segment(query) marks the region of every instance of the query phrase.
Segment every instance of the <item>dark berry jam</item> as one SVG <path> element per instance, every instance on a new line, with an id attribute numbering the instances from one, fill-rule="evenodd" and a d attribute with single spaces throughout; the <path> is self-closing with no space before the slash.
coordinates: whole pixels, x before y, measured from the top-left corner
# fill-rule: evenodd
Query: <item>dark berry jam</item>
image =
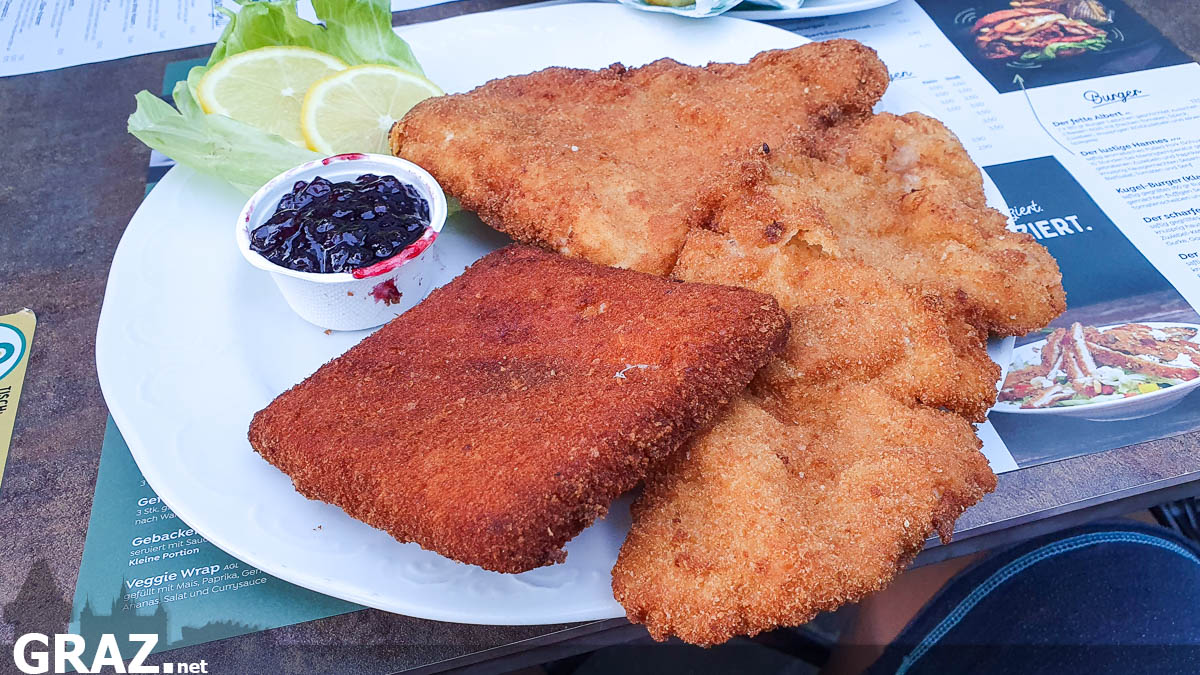
<path id="1" fill-rule="evenodd" d="M 271 218 L 250 233 L 250 248 L 277 264 L 297 271 L 325 273 L 346 272 L 372 265 L 393 256 L 420 238 L 430 224 L 429 204 L 414 187 L 390 175 L 363 174 L 355 180 L 335 183 L 318 176 L 310 182 L 298 181 L 290 193 L 282 198 Z"/>

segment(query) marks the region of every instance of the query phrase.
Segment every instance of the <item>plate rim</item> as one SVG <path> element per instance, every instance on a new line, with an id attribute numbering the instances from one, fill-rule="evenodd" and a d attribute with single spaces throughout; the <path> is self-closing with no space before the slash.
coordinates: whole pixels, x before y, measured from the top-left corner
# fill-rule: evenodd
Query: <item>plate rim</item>
<path id="1" fill-rule="evenodd" d="M 875 9 L 893 4 L 900 0 L 842 0 L 841 4 L 829 7 L 824 6 L 816 7 L 802 5 L 794 9 L 740 9 L 736 6 L 725 12 L 722 16 L 759 21 L 767 21 L 808 18 L 815 18 L 853 13 Z"/>

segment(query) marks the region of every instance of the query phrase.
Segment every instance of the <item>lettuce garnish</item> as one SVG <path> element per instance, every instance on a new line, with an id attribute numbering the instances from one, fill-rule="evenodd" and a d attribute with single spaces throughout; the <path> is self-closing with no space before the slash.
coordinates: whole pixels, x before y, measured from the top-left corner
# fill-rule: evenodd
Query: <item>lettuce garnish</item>
<path id="1" fill-rule="evenodd" d="M 1021 61 L 1032 62 L 1048 61 L 1056 59 L 1059 51 L 1074 50 L 1101 51 L 1107 47 L 1108 41 L 1105 36 L 1099 36 L 1076 42 L 1062 42 L 1052 43 L 1040 50 L 1027 52 L 1021 56 Z"/>
<path id="2" fill-rule="evenodd" d="M 178 82 L 173 92 L 175 108 L 144 89 L 136 95 L 137 107 L 127 122 L 129 132 L 150 147 L 191 168 L 223 178 L 243 193 L 250 194 L 282 171 L 321 156 L 253 126 L 216 114 L 205 114 L 195 98 L 195 87 L 207 69 L 229 56 L 266 46 L 303 46 L 331 54 L 351 65 L 370 63 L 396 66 L 420 74 L 424 74 L 406 42 L 392 31 L 389 0 L 311 0 L 320 24 L 311 23 L 297 15 L 296 0 L 238 1 L 242 6 L 236 14 L 223 9 L 231 20 L 215 45 L 207 65 L 192 68 L 185 81 Z"/>

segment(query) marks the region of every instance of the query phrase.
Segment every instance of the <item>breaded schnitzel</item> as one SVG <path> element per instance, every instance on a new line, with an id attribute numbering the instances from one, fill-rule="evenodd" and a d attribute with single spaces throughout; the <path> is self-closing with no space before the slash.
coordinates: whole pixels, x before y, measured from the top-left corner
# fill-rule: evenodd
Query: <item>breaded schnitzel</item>
<path id="1" fill-rule="evenodd" d="M 952 135 L 937 121 L 915 114 L 905 116 L 879 115 L 854 128 L 844 125 L 793 140 L 741 164 L 733 175 L 715 177 L 714 183 L 740 187 L 716 193 L 705 228 L 691 231 L 672 274 L 678 278 L 744 286 L 776 296 L 793 321 L 788 347 L 755 378 L 749 393 L 708 431 L 699 433 L 681 454 L 651 474 L 634 509 L 634 523 L 614 571 L 614 592 L 633 620 L 644 623 L 656 639 L 674 635 L 698 644 L 716 644 L 732 637 L 799 623 L 882 588 L 914 557 L 933 530 L 948 540 L 956 517 L 996 485 L 969 421 L 981 421 L 994 400 L 999 369 L 986 355 L 986 332 L 1019 333 L 1048 323 L 1064 306 L 1058 266 L 1031 238 L 1006 231 L 1004 216 L 986 207 L 979 173 Z"/>
<path id="2" fill-rule="evenodd" d="M 694 644 L 710 645 L 782 626 L 802 625 L 820 611 L 831 610 L 882 588 L 919 552 L 932 524 L 948 535 L 959 513 L 993 488 L 995 483 L 971 426 L 958 416 L 923 406 L 907 407 L 869 385 L 849 385 L 825 400 L 818 414 L 797 424 L 783 422 L 748 396 L 736 401 L 713 427 L 670 458 L 633 507 L 634 524 L 613 570 L 614 593 L 633 621 L 643 623 L 657 640 L 674 635 Z"/>
<path id="3" fill-rule="evenodd" d="M 939 121 L 916 112 L 900 116 L 883 113 L 857 125 L 847 124 L 803 136 L 761 160 L 768 165 L 765 181 L 785 212 L 814 204 L 825 213 L 842 254 L 889 271 L 902 282 L 951 301 L 964 301 L 972 321 L 999 335 L 1021 335 L 1046 325 L 1067 307 L 1059 270 L 1052 256 L 1029 235 L 1006 229 L 1006 216 L 986 205 L 980 173 L 956 137 Z"/>
<path id="4" fill-rule="evenodd" d="M 356 518 L 453 559 L 501 572 L 518 572 L 564 560 L 562 545 L 607 511 L 611 501 L 642 479 L 649 462 L 664 458 L 743 389 L 755 372 L 783 345 L 788 319 L 772 298 L 744 289 L 681 282 L 597 265 L 524 246 L 512 246 L 486 256 L 460 276 L 279 397 L 252 419 L 249 442 L 263 457 L 289 475 L 301 494 L 337 505 Z"/>
<path id="5" fill-rule="evenodd" d="M 982 419 L 995 398 L 998 369 L 985 354 L 986 333 L 1020 334 L 1048 323 L 1066 304 L 1056 263 L 1031 237 L 1007 231 L 1004 216 L 986 206 L 980 172 L 948 129 L 924 115 L 871 115 L 887 83 L 887 70 L 871 50 L 851 41 L 836 40 L 760 55 L 744 66 L 715 64 L 700 70 L 664 60 L 636 70 L 616 66 L 601 72 L 557 69 L 496 81 L 467 94 L 423 101 L 392 129 L 392 151 L 427 167 L 446 189 L 490 225 L 519 239 L 589 260 L 697 281 L 741 286 L 773 295 L 793 321 L 786 349 L 765 367 L 730 411 L 653 471 L 635 508 L 633 526 L 614 571 L 614 592 L 632 620 L 645 622 L 654 637 L 676 635 L 704 645 L 797 622 L 883 587 L 913 557 L 932 530 L 948 539 L 958 515 L 996 485 L 970 422 Z"/>
<path id="6" fill-rule="evenodd" d="M 934 529 L 948 539 L 958 515 L 996 485 L 969 419 L 981 419 L 994 399 L 999 368 L 986 357 L 984 332 L 970 325 L 937 298 L 905 286 L 886 271 L 840 255 L 828 220 L 816 206 L 779 205 L 764 186 L 733 198 L 708 230 L 692 231 L 673 274 L 679 278 L 740 285 L 773 294 L 789 314 L 793 325 L 787 349 L 758 375 L 746 395 L 708 431 L 697 434 L 685 449 L 651 474 L 633 512 L 633 526 L 613 572 L 615 594 L 633 621 L 644 623 L 656 639 L 672 635 L 702 645 L 810 620 L 816 614 L 880 589 L 911 560 Z"/>
<path id="7" fill-rule="evenodd" d="M 999 368 L 986 354 L 986 332 L 963 320 L 963 308 L 938 296 L 905 286 L 887 271 L 864 263 L 840 251 L 829 217 L 812 203 L 779 203 L 772 195 L 774 186 L 763 185 L 729 197 L 707 229 L 691 231 L 673 274 L 678 279 L 742 286 L 774 296 L 791 316 L 792 330 L 786 349 L 756 378 L 780 397 L 799 400 L 802 392 L 814 393 L 826 386 L 836 388 L 848 381 L 887 380 L 890 390 L 906 402 L 946 408 L 974 421 L 982 421 L 995 399 Z"/>
<path id="8" fill-rule="evenodd" d="M 638 69 L 615 65 L 600 71 L 558 68 L 492 81 L 468 93 L 428 99 L 416 105 L 391 131 L 392 152 L 425 167 L 466 209 L 475 211 L 484 222 L 521 240 L 599 263 L 665 275 L 670 272 L 690 225 L 705 214 L 697 212 L 704 177 L 721 169 L 728 158 L 741 158 L 751 148 L 772 147 L 794 133 L 824 129 L 838 123 L 865 120 L 888 84 L 888 71 L 872 50 L 854 41 L 836 40 L 758 54 L 746 65 L 714 64 L 698 69 L 665 58 Z"/>

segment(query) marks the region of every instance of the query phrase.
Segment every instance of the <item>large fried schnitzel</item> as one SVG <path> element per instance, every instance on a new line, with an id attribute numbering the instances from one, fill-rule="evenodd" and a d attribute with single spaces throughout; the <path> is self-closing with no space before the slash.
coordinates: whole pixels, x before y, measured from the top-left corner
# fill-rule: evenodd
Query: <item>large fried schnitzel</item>
<path id="1" fill-rule="evenodd" d="M 528 247 L 512 246 L 482 258 L 462 275 L 282 395 L 254 417 L 249 435 L 253 448 L 290 477 L 301 494 L 335 504 L 354 517 L 451 558 L 501 572 L 518 572 L 564 560 L 562 545 L 607 511 L 611 501 L 641 480 L 649 463 L 667 456 L 736 395 L 784 341 L 788 319 L 770 297 L 744 289 L 689 283 L 600 266 Z"/>
<path id="2" fill-rule="evenodd" d="M 737 190 L 714 189 L 707 222 L 690 233 L 673 273 L 677 278 L 739 285 L 774 295 L 792 318 L 789 345 L 756 378 L 747 394 L 707 432 L 700 432 L 682 452 L 650 475 L 634 510 L 633 526 L 614 570 L 614 592 L 632 620 L 643 622 L 657 639 L 673 635 L 704 645 L 803 621 L 882 588 L 914 557 L 933 530 L 948 540 L 958 515 L 996 485 L 969 421 L 981 421 L 995 398 L 998 369 L 985 354 L 986 331 L 1016 334 L 1047 324 L 1064 306 L 1060 277 L 1053 259 L 1029 237 L 1007 231 L 1003 216 L 985 206 L 981 176 L 955 138 L 936 120 L 914 114 L 876 116 L 865 122 L 799 136 L 738 165 L 731 174 L 712 178 L 714 186 L 737 185 Z"/>
<path id="3" fill-rule="evenodd" d="M 669 273 L 691 223 L 704 215 L 696 212 L 703 178 L 732 157 L 742 157 L 750 147 L 771 147 L 797 132 L 813 131 L 868 116 L 889 82 L 887 70 L 872 50 L 854 41 L 836 40 L 759 54 L 746 65 L 714 64 L 698 69 L 665 58 L 638 69 L 615 65 L 600 71 L 558 68 L 493 81 L 470 92 L 428 99 L 416 105 L 391 131 L 392 152 L 425 167 L 449 193 L 489 225 L 517 239 L 604 264 L 660 274 Z"/>
<path id="4" fill-rule="evenodd" d="M 789 346 L 751 383 L 750 392 L 714 425 L 647 478 L 645 490 L 633 508 L 634 524 L 613 572 L 614 592 L 632 620 L 644 623 L 656 639 L 674 635 L 697 644 L 716 644 L 732 637 L 805 622 L 818 613 L 882 588 L 916 554 L 932 530 L 948 539 L 957 516 L 996 484 L 969 419 L 981 419 L 994 398 L 998 367 L 985 355 L 985 333 L 964 321 L 958 308 L 901 283 L 887 271 L 838 254 L 830 222 L 817 206 L 780 205 L 766 187 L 732 198 L 709 229 L 691 232 L 673 274 L 679 278 L 740 285 L 773 294 L 792 318 Z"/>
<path id="5" fill-rule="evenodd" d="M 633 507 L 634 524 L 613 570 L 614 593 L 633 621 L 643 623 L 657 640 L 674 635 L 694 644 L 712 645 L 733 637 L 804 623 L 820 611 L 830 610 L 883 588 L 922 546 L 932 524 L 948 533 L 960 512 L 994 487 L 994 479 L 970 425 L 956 415 L 921 406 L 909 407 L 869 385 L 849 385 L 827 399 L 812 417 L 793 423 L 781 421 L 748 396 L 736 401 L 709 431 L 672 456 Z"/>
<path id="6" fill-rule="evenodd" d="M 1009 231 L 1003 214 L 986 206 L 980 172 L 957 139 L 941 122 L 916 112 L 899 116 L 884 113 L 872 117 L 860 125 L 847 124 L 802 136 L 758 161 L 766 165 L 764 181 L 785 213 L 815 205 L 825 213 L 841 254 L 888 270 L 903 283 L 952 301 L 962 300 L 975 323 L 1000 335 L 1021 335 L 1046 325 L 1067 307 L 1059 270 L 1048 251 L 1027 234 Z"/>

